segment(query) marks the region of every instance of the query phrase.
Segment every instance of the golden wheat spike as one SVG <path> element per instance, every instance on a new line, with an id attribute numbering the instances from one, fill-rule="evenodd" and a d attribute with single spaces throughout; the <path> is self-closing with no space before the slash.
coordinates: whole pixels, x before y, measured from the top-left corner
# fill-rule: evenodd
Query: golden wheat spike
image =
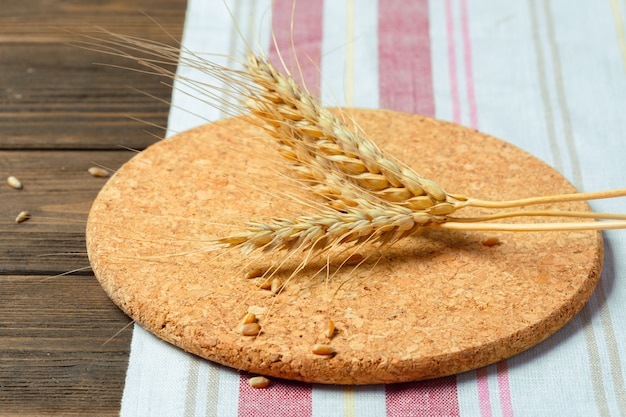
<path id="1" fill-rule="evenodd" d="M 424 227 L 454 230 L 513 231 L 543 232 L 548 231 L 626 229 L 626 216 L 618 214 L 528 210 L 500 211 L 504 209 L 526 206 L 626 196 L 626 189 L 527 198 L 507 201 L 489 201 L 447 192 L 434 181 L 423 177 L 401 161 L 384 152 L 356 128 L 350 126 L 323 106 L 288 74 L 281 74 L 264 55 L 248 51 L 247 59 L 241 63 L 246 70 L 235 70 L 217 65 L 202 56 L 165 45 L 103 31 L 108 40 L 87 37 L 84 47 L 134 60 L 145 67 L 146 71 L 171 79 L 177 78 L 196 93 L 199 99 L 218 107 L 227 114 L 238 115 L 249 112 L 255 117 L 245 119 L 267 131 L 279 143 L 279 153 L 289 162 L 293 172 L 309 190 L 326 198 L 328 205 L 315 213 L 290 219 L 276 219 L 267 223 L 251 223 L 247 231 L 218 239 L 214 242 L 224 247 L 239 248 L 246 253 L 256 250 L 326 250 L 339 244 L 373 242 L 388 244 L 412 235 Z M 506 224 L 487 223 L 495 219 L 532 216 L 571 217 L 613 220 L 558 223 L 528 223 Z M 177 65 L 187 66 L 206 73 L 227 85 L 225 89 L 191 79 L 180 79 L 174 70 Z M 458 215 L 466 206 L 494 209 L 496 213 L 479 217 L 462 217 Z M 224 100 L 224 92 L 232 100 Z"/>

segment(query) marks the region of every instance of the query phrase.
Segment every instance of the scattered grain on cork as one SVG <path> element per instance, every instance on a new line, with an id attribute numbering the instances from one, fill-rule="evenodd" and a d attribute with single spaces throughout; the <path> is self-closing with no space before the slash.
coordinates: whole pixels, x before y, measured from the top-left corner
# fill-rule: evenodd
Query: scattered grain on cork
<path id="1" fill-rule="evenodd" d="M 280 279 L 276 278 L 272 280 L 270 288 L 272 293 L 275 294 L 277 294 L 281 292 L 283 288 L 283 284 Z"/>
<path id="2" fill-rule="evenodd" d="M 500 242 L 498 238 L 496 237 L 489 237 L 481 242 L 483 246 L 490 247 L 497 245 Z"/>
<path id="3" fill-rule="evenodd" d="M 262 277 L 265 273 L 265 272 L 263 269 L 259 268 L 255 268 L 247 272 L 246 277 L 246 278 L 250 279 Z"/>
<path id="4" fill-rule="evenodd" d="M 325 329 L 325 331 L 324 333 L 327 338 L 330 338 L 329 339 L 333 337 L 335 332 L 335 324 L 333 320 L 329 320 Z"/>
<path id="5" fill-rule="evenodd" d="M 270 289 L 272 285 L 272 280 L 270 279 L 263 279 L 259 280 L 261 281 L 258 285 L 260 289 Z"/>
<path id="6" fill-rule="evenodd" d="M 255 323 L 257 322 L 257 318 L 255 314 L 253 313 L 248 312 L 244 317 L 242 320 L 242 324 L 246 324 Z"/>
<path id="7" fill-rule="evenodd" d="M 336 352 L 335 348 L 330 345 L 324 344 L 315 344 L 312 349 L 312 353 L 313 353 L 317 355 L 330 356 L 335 354 Z"/>
<path id="8" fill-rule="evenodd" d="M 255 336 L 259 334 L 260 330 L 260 326 L 258 323 L 254 322 L 255 323 L 246 323 L 241 325 L 239 329 L 241 334 L 245 336 Z"/>

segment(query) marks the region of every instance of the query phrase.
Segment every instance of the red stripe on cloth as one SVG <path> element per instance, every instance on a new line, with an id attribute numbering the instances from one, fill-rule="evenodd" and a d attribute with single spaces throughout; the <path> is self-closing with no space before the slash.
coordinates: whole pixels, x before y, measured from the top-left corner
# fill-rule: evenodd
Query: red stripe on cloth
<path id="1" fill-rule="evenodd" d="M 387 0 L 379 2 L 378 12 L 379 16 L 378 28 L 379 46 L 379 78 L 380 104 L 382 108 L 430 116 L 434 116 L 435 110 L 432 83 L 431 55 L 430 46 L 428 0 L 416 0 L 409 2 L 402 0 Z"/>
<path id="2" fill-rule="evenodd" d="M 270 61 L 278 68 L 283 70 L 283 64 L 299 83 L 303 83 L 313 95 L 319 96 L 321 51 L 322 38 L 323 0 L 294 1 L 290 0 L 274 0 L 272 7 L 272 29 L 276 44 L 272 43 L 269 54 Z M 250 375 L 242 374 L 239 387 L 238 416 L 243 417 L 271 417 L 312 416 L 312 388 L 310 384 L 277 380 L 272 380 L 271 386 L 266 389 L 254 389 L 249 386 L 248 381 Z"/>
<path id="3" fill-rule="evenodd" d="M 461 31 L 464 54 L 465 80 L 467 91 L 467 95 L 469 115 L 469 122 L 471 127 L 478 129 L 478 115 L 474 81 L 471 43 L 469 27 L 468 6 L 467 0 L 461 0 L 460 5 Z M 509 382 L 507 361 L 503 360 L 496 365 L 499 397 L 501 410 L 504 417 L 512 417 L 513 413 Z M 488 388 L 487 373 L 479 370 L 477 373 L 477 380 L 481 413 L 483 417 L 491 417 L 491 407 Z M 450 7 L 447 3 L 447 9 L 451 15 Z"/>
<path id="4" fill-rule="evenodd" d="M 496 364 L 496 369 L 501 412 L 503 417 L 513 417 L 513 411 L 509 385 L 507 360 L 503 360 Z M 481 417 L 492 417 L 492 407 L 489 390 L 488 373 L 488 368 L 484 367 L 476 370 L 476 379 L 478 394 L 480 413 Z"/>
<path id="5" fill-rule="evenodd" d="M 458 400 L 456 389 L 456 376 L 450 376 L 432 380 L 410 383 L 395 384 L 386 386 L 386 411 L 387 417 L 415 417 L 438 416 L 460 416 Z"/>
<path id="6" fill-rule="evenodd" d="M 299 382 L 271 379 L 271 385 L 267 388 L 260 389 L 251 387 L 248 382 L 249 378 L 253 375 L 247 374 L 242 374 L 240 378 L 239 390 L 238 413 L 238 417 L 289 417 L 298 416 L 307 417 L 312 415 L 312 394 L 311 385 Z"/>
<path id="7" fill-rule="evenodd" d="M 435 108 L 432 78 L 428 0 L 416 0 L 409 2 L 398 0 L 379 1 L 379 89 L 381 107 L 389 109 L 431 116 L 435 116 Z M 386 387 L 386 412 L 388 417 L 433 416 L 460 416 L 455 376 L 428 381 L 390 385 Z"/>
<path id="8" fill-rule="evenodd" d="M 445 4 L 446 18 L 446 29 L 448 41 L 448 61 L 450 85 L 450 92 L 453 110 L 453 116 L 452 120 L 457 123 L 461 123 L 461 107 L 457 77 L 457 68 L 455 44 L 454 33 L 454 23 L 452 11 L 452 4 L 451 0 L 446 0 Z"/>
<path id="9" fill-rule="evenodd" d="M 467 0 L 461 0 L 461 17 L 462 39 L 464 51 L 464 60 L 467 95 L 469 111 L 470 126 L 476 129 L 478 128 L 478 121 L 476 100 L 475 91 L 472 62 L 471 42 L 469 32 L 469 22 L 468 15 Z"/>
<path id="10" fill-rule="evenodd" d="M 283 61 L 287 69 L 298 83 L 303 84 L 314 96 L 319 97 L 320 85 L 320 72 L 321 52 L 323 25 L 323 0 L 296 1 L 292 0 L 274 0 L 272 8 L 272 28 L 276 42 L 271 44 L 270 51 L 270 60 L 278 69 L 283 69 Z"/>
<path id="11" fill-rule="evenodd" d="M 500 396 L 500 400 L 502 412 L 503 417 L 513 417 L 514 413 L 513 412 L 508 375 L 508 365 L 506 359 L 497 364 L 497 376 Z"/>
<path id="12" fill-rule="evenodd" d="M 490 395 L 489 390 L 487 368 L 483 367 L 476 370 L 476 379 L 480 412 L 481 417 L 490 417 L 492 416 Z"/>

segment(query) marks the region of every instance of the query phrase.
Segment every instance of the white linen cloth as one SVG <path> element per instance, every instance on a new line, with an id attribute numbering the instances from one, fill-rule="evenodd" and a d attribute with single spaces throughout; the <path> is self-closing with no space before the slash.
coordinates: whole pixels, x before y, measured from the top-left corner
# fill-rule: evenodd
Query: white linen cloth
<path id="1" fill-rule="evenodd" d="M 533 0 L 510 2 L 487 0 L 418 0 L 411 2 L 377 0 L 313 1 L 298 0 L 297 7 L 317 8 L 322 18 L 311 11 L 310 44 L 302 44 L 302 48 L 319 48 L 320 92 L 324 104 L 374 108 L 391 106 L 399 110 L 432 112 L 435 117 L 468 125 L 512 143 L 552 165 L 582 191 L 626 187 L 626 34 L 626 0 Z M 438 381 L 390 386 L 343 387 L 277 382 L 261 394 L 248 392 L 238 372 L 186 354 L 135 325 L 121 413 L 124 417 L 155 416 L 245 416 L 249 415 L 376 416 L 417 416 L 440 415 L 483 416 L 626 416 L 626 232 L 622 231 L 605 232 L 605 264 L 601 283 L 583 310 L 571 322 L 545 342 L 503 362 Z M 183 43 L 191 51 L 240 56 L 245 47 L 244 39 L 267 50 L 271 48 L 270 21 L 272 6 L 270 0 L 189 0 Z M 175 90 L 168 128 L 172 134 L 206 122 L 185 110 L 216 120 L 224 115 L 204 105 Z M 391 31 L 409 28 L 403 17 L 419 16 L 417 33 L 407 29 L 404 42 L 395 41 L 398 49 L 407 48 L 420 36 L 421 56 L 388 57 L 395 51 L 384 46 Z M 383 72 L 389 70 L 410 78 L 416 85 L 400 84 L 403 89 L 416 88 L 414 96 L 390 95 L 395 85 L 386 83 Z M 626 199 L 591 202 L 594 210 L 626 213 Z M 428 67 L 401 68 L 414 62 Z M 234 62 L 215 56 L 226 66 Z M 317 42 L 313 35 L 317 29 L 322 35 Z"/>

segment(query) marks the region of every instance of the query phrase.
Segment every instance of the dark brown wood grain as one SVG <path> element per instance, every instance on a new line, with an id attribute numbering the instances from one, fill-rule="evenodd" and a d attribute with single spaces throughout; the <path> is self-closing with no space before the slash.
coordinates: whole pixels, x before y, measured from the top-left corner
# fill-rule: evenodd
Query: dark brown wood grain
<path id="1" fill-rule="evenodd" d="M 16 176 L 23 184 L 23 190 L 15 190 L 3 185 L 0 189 L 0 197 L 3 215 L 0 219 L 0 268 L 0 274 L 58 274 L 89 265 L 85 250 L 85 224 L 91 203 L 107 179 L 94 177 L 87 172 L 90 166 L 102 166 L 113 172 L 136 153 L 125 150 L 108 151 L 54 150 L 0 151 L 1 171 Z M 23 209 L 31 214 L 30 220 L 20 224 L 15 224 L 15 218 Z"/>
<path id="2" fill-rule="evenodd" d="M 3 300 L 0 307 L 0 415 L 115 415 L 119 413 L 119 406 L 127 363 L 130 329 L 125 327 L 129 320 L 108 299 L 93 276 L 50 277 L 41 275 L 25 276 L 6 276 L 0 276 Z"/>
<path id="3" fill-rule="evenodd" d="M 115 170 L 134 154 L 122 147 L 142 149 L 156 141 L 164 131 L 151 125 L 166 126 L 169 107 L 160 101 L 169 99 L 172 90 L 156 77 L 94 64 L 98 62 L 129 67 L 132 63 L 68 45 L 77 41 L 77 33 L 90 34 L 99 26 L 115 32 L 170 43 L 181 37 L 186 5 L 185 0 L 34 0 L 3 2 L 0 17 L 0 406 L 0 416 L 31 415 L 118 415 L 128 359 L 130 336 L 129 320 L 107 297 L 88 268 L 84 235 L 85 223 L 90 206 L 106 179 L 93 177 L 86 171 L 90 166 L 99 165 Z M 9 174 L 18 177 L 25 186 L 21 191 L 12 189 L 4 183 Z M 33 217 L 20 225 L 14 219 L 21 210 L 28 210 Z M 137 93 L 130 86 L 156 96 L 158 100 Z"/>
<path id="4" fill-rule="evenodd" d="M 154 142 L 155 137 L 143 130 L 160 136 L 163 132 L 148 125 L 153 124 L 164 125 L 168 109 L 167 105 L 146 95 L 139 94 L 130 87 L 166 100 L 170 97 L 170 90 L 158 77 L 136 72 L 116 69 L 109 66 L 132 66 L 133 62 L 72 46 L 84 39 L 81 35 L 103 37 L 95 29 L 101 27 L 124 34 L 143 37 L 170 44 L 180 37 L 185 4 L 182 0 L 171 1 L 87 2 L 40 1 L 29 2 L 9 2 L 8 11 L 3 7 L 0 34 L 0 64 L 3 88 L 0 104 L 0 147 L 6 149 L 56 148 L 89 149 L 104 149 L 122 145 L 134 148 L 142 148 Z M 30 14 L 21 9 L 32 9 Z M 173 26 L 177 18 L 179 27 Z M 129 116 L 145 121 L 132 120 Z"/>

